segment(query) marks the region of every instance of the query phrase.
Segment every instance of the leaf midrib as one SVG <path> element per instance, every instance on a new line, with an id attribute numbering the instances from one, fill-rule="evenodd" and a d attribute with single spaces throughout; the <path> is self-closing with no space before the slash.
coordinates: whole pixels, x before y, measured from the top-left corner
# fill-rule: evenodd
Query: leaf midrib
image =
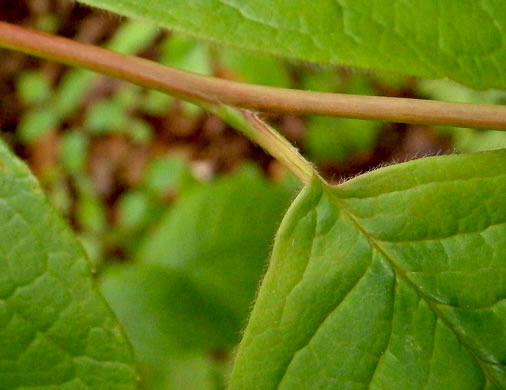
<path id="1" fill-rule="evenodd" d="M 362 226 L 352 211 L 347 208 L 345 202 L 333 193 L 331 188 L 323 183 L 323 191 L 335 202 L 337 207 L 343 214 L 364 236 L 372 247 L 382 254 L 385 259 L 392 268 L 393 272 L 399 277 L 402 278 L 431 309 L 436 315 L 455 335 L 462 345 L 464 345 L 469 352 L 480 367 L 485 378 L 489 382 L 493 383 L 499 390 L 506 390 L 502 385 L 498 383 L 490 372 L 486 364 L 498 365 L 496 363 L 483 360 L 479 357 L 471 346 L 465 342 L 465 339 L 437 307 L 434 301 L 428 297 L 406 276 L 406 272 L 398 266 L 393 258 L 380 244 L 377 239 Z"/>

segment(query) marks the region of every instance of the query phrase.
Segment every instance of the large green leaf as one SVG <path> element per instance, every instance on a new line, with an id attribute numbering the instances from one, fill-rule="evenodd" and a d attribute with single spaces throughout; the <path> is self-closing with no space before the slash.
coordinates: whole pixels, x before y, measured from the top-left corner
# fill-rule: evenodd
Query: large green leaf
<path id="1" fill-rule="evenodd" d="M 448 77 L 460 82 L 479 88 L 493 87 L 506 88 L 506 40 L 506 2 L 502 0 L 409 0 L 393 2 L 389 0 L 312 0 L 246 0 L 80 0 L 84 3 L 129 16 L 153 21 L 172 29 L 217 42 L 316 63 L 339 64 L 406 73 L 428 78 Z"/>
<path id="2" fill-rule="evenodd" d="M 187 278 L 196 289 L 213 301 L 226 307 L 233 315 L 229 322 L 238 332 L 249 312 L 249 308 L 258 285 L 258 280 L 264 269 L 271 242 L 283 213 L 288 206 L 290 194 L 287 190 L 269 183 L 255 170 L 244 167 L 241 171 L 227 179 L 223 179 L 188 194 L 178 202 L 176 206 L 165 215 L 158 226 L 145 241 L 139 251 L 138 261 L 146 265 L 154 265 L 173 273 L 177 273 Z"/>
<path id="3" fill-rule="evenodd" d="M 208 354 L 212 351 L 227 351 L 239 341 L 240 332 L 244 326 L 261 276 L 264 271 L 275 232 L 288 205 L 291 193 L 282 187 L 268 182 L 258 171 L 245 167 L 238 172 L 202 186 L 185 191 L 161 219 L 157 227 L 149 233 L 139 249 L 135 264 L 129 267 L 121 266 L 107 271 L 102 280 L 102 291 L 117 314 L 131 339 L 142 370 L 142 384 L 147 387 L 161 378 L 179 375 L 173 363 L 198 353 Z M 178 389 L 183 387 L 164 385 L 164 389 Z M 202 385 L 201 389 L 212 389 Z"/>
<path id="4" fill-rule="evenodd" d="M 94 287 L 91 278 L 90 266 L 80 245 L 46 200 L 38 184 L 27 168 L 9 152 L 4 145 L 0 143 L 0 390 L 23 389 L 53 390 L 60 389 L 135 389 L 136 377 L 131 349 L 112 313 Z"/>
<path id="5" fill-rule="evenodd" d="M 327 187 L 316 181 L 304 189 L 289 211 L 278 233 L 270 265 L 237 356 L 230 389 L 365 389 L 498 390 L 506 387 L 506 150 L 471 155 L 449 156 L 420 160 L 374 171 L 336 187 Z"/>
<path id="6" fill-rule="evenodd" d="M 123 265 L 107 270 L 102 281 L 102 290 L 106 298 L 116 312 L 133 343 L 140 370 L 140 389 L 150 389 L 177 390 L 182 389 L 217 390 L 207 374 L 197 380 L 203 370 L 207 372 L 212 364 L 210 350 L 220 350 L 236 341 L 238 330 L 233 315 L 221 305 L 217 304 L 198 292 L 187 279 L 180 275 L 168 272 L 156 267 L 132 266 Z M 196 357 L 209 362 L 202 368 L 194 367 L 193 377 L 185 388 L 172 383 L 179 377 L 187 375 L 184 363 Z"/>

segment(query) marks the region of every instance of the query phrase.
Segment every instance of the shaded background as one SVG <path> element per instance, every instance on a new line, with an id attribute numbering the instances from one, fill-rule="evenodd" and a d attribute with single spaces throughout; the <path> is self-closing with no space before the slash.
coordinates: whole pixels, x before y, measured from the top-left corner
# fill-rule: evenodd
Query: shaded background
<path id="1" fill-rule="evenodd" d="M 280 220 L 299 186 L 294 178 L 272 158 L 221 121 L 194 106 L 142 88 L 110 78 L 0 49 L 0 129 L 4 140 L 30 165 L 54 205 L 77 233 L 97 271 L 96 279 L 131 338 L 139 363 L 143 389 L 223 389 L 234 349 L 243 329 Z M 81 6 L 70 0 L 0 0 L 0 19 L 145 58 L 201 74 L 266 85 L 331 92 L 423 98 L 464 102 L 506 104 L 506 93 L 497 91 L 475 91 L 447 81 L 425 81 L 405 76 L 334 67 L 316 67 L 212 45 Z M 325 179 L 336 183 L 377 167 L 430 155 L 478 151 L 506 147 L 506 133 L 332 118 L 269 114 L 265 117 L 318 166 Z"/>

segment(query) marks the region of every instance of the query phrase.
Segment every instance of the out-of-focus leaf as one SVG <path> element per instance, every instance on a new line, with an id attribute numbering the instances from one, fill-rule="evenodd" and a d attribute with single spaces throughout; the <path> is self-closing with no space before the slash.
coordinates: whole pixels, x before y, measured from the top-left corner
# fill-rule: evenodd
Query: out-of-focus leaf
<path id="1" fill-rule="evenodd" d="M 44 135 L 51 131 L 55 130 L 58 124 L 58 117 L 56 113 L 51 110 L 40 108 L 42 109 L 33 109 L 26 112 L 19 124 L 17 130 L 17 134 L 22 142 L 27 143 L 32 143 L 37 141 Z"/>
<path id="2" fill-rule="evenodd" d="M 369 151 L 373 149 L 376 143 L 378 134 L 378 122 L 364 120 L 364 121 L 349 119 L 339 119 L 328 117 L 318 116 L 314 116 L 308 119 L 308 132 L 305 139 L 305 143 L 308 154 L 313 161 L 317 162 L 340 161 L 345 160 L 350 154 L 362 151 Z"/>
<path id="3" fill-rule="evenodd" d="M 117 219 L 117 223 L 120 228 L 126 230 L 137 230 L 144 227 L 146 223 L 152 220 L 154 216 L 152 214 L 156 209 L 153 205 L 153 201 L 149 195 L 141 191 L 129 191 L 120 197 L 117 204 L 118 212 Z"/>
<path id="4" fill-rule="evenodd" d="M 38 17 L 36 23 L 36 28 L 39 30 L 55 34 L 58 30 L 60 26 L 60 21 L 56 15 L 52 13 L 48 12 L 48 13 L 43 14 Z"/>
<path id="5" fill-rule="evenodd" d="M 185 359 L 188 353 L 208 354 L 212 351 L 227 350 L 237 342 L 244 324 L 269 252 L 273 235 L 284 210 L 288 205 L 290 193 L 282 188 L 269 183 L 254 169 L 244 169 L 234 175 L 225 177 L 212 183 L 184 191 L 139 248 L 136 263 L 129 267 L 118 267 L 105 273 L 102 282 L 103 292 L 120 319 L 132 341 L 137 355 L 144 369 L 144 380 L 149 381 L 154 376 L 174 386 L 188 374 L 186 369 L 181 371 L 170 366 L 170 361 Z"/>
<path id="6" fill-rule="evenodd" d="M 174 99 L 170 96 L 157 90 L 149 90 L 144 98 L 143 98 L 141 103 L 142 107 L 148 114 L 161 116 L 166 112 L 170 104 Z"/>
<path id="7" fill-rule="evenodd" d="M 377 140 L 378 132 L 381 122 L 375 121 L 338 118 L 319 116 L 309 116 L 307 124 L 307 131 L 305 142 L 307 153 L 313 161 L 318 162 L 340 161 L 346 159 L 350 154 L 365 151 L 369 151 L 374 148 Z M 337 91 L 360 95 L 369 95 L 374 93 L 371 83 L 371 78 L 361 73 L 352 74 L 346 80 L 334 71 L 320 73 L 308 73 L 303 80 L 303 86 L 308 89 L 324 92 L 333 92 Z"/>
<path id="8" fill-rule="evenodd" d="M 193 178 L 187 163 L 183 158 L 175 156 L 171 157 L 156 158 L 149 163 L 145 171 L 143 181 L 143 185 L 145 189 L 158 197 L 163 197 L 170 192 L 179 192 L 191 186 L 196 183 L 196 179 Z"/>
<path id="9" fill-rule="evenodd" d="M 61 164 L 68 173 L 73 174 L 83 173 L 85 170 L 87 151 L 89 140 L 83 132 L 75 130 L 73 131 L 69 131 L 62 135 L 60 143 L 60 154 Z"/>
<path id="10" fill-rule="evenodd" d="M 87 112 L 84 124 L 84 127 L 92 134 L 99 135 L 114 131 L 125 131 L 125 128 L 128 124 L 128 118 L 127 114 L 119 104 L 112 100 L 108 99 L 103 99 L 105 100 L 98 101 L 93 104 Z"/>
<path id="11" fill-rule="evenodd" d="M 433 99 L 437 100 L 479 104 L 506 104 L 506 92 L 497 90 L 477 91 L 451 81 L 434 80 L 419 81 L 419 88 L 420 92 Z M 506 148 L 506 132 L 493 130 L 479 130 L 463 128 L 449 127 L 439 127 L 440 130 L 451 134 L 453 138 L 453 144 L 456 150 L 460 152 L 478 152 Z"/>
<path id="12" fill-rule="evenodd" d="M 113 96 L 113 100 L 123 107 L 124 110 L 129 110 L 141 104 L 141 99 L 144 99 L 140 96 L 143 89 L 137 85 L 127 84 L 120 87 Z"/>
<path id="13" fill-rule="evenodd" d="M 105 45 L 108 49 L 126 54 L 133 54 L 137 53 L 150 45 L 160 33 L 160 29 L 155 25 L 149 23 L 145 23 L 133 21 L 126 21 L 116 32 L 109 42 Z"/>
<path id="14" fill-rule="evenodd" d="M 340 89 L 344 81 L 339 71 L 333 68 L 329 69 L 320 69 L 316 71 L 311 71 L 305 68 L 302 73 L 303 77 L 301 81 L 301 85 L 302 89 L 314 91 L 325 92 L 335 92 Z"/>
<path id="15" fill-rule="evenodd" d="M 506 133 L 503 131 L 488 130 L 490 131 L 464 128 L 451 128 L 450 130 L 453 135 L 453 144 L 456 150 L 462 152 L 477 152 L 504 149 L 506 148 Z"/>
<path id="16" fill-rule="evenodd" d="M 212 73 L 212 71 L 208 47 L 204 44 L 198 42 L 178 35 L 174 35 L 165 40 L 162 46 L 161 62 L 168 65 L 187 71 L 204 75 L 208 75 Z"/>
<path id="17" fill-rule="evenodd" d="M 287 67 L 282 61 L 272 56 L 265 55 L 253 54 L 241 50 L 225 48 L 219 51 L 219 61 L 225 70 L 233 74 L 241 81 L 250 83 L 277 87 L 288 88 L 292 86 Z"/>
<path id="18" fill-rule="evenodd" d="M 83 234 L 78 235 L 79 241 L 83 247 L 90 261 L 95 268 L 100 265 L 103 260 L 104 255 L 104 251 L 103 238 L 99 235 L 92 233 L 87 232 Z"/>
<path id="19" fill-rule="evenodd" d="M 111 268 L 104 273 L 101 285 L 103 294 L 119 318 L 133 344 L 137 358 L 141 364 L 157 368 L 169 359 L 191 352 L 199 352 L 232 345 L 237 341 L 237 325 L 235 316 L 224 306 L 199 292 L 191 281 L 183 275 L 165 270 L 158 267 L 150 267 L 135 265 Z"/>
<path id="20" fill-rule="evenodd" d="M 204 75 L 212 75 L 211 59 L 208 46 L 199 42 L 177 35 L 169 37 L 163 44 L 162 47 L 161 63 L 187 71 Z M 183 107 L 187 115 L 192 116 L 196 116 L 201 113 L 201 109 L 192 103 L 183 102 Z"/>
<path id="21" fill-rule="evenodd" d="M 202 355 L 191 355 L 178 359 L 171 360 L 169 363 L 169 370 L 166 380 L 166 384 L 163 388 L 169 390 L 225 390 L 225 375 L 223 363 L 213 360 L 211 356 L 206 356 Z"/>
<path id="22" fill-rule="evenodd" d="M 51 94 L 51 87 L 48 79 L 44 75 L 39 72 L 33 71 L 25 71 L 17 78 L 17 92 L 22 102 L 26 104 L 34 104 L 44 102 Z"/>
<path id="23" fill-rule="evenodd" d="M 433 99 L 443 101 L 480 104 L 488 103 L 491 104 L 497 104 L 501 98 L 506 97 L 506 91 L 495 90 L 493 89 L 483 91 L 472 89 L 458 83 L 447 80 L 420 80 L 418 84 L 419 92 Z"/>
<path id="24" fill-rule="evenodd" d="M 92 72 L 80 69 L 74 69 L 65 73 L 65 74 L 60 82 L 51 102 L 53 109 L 58 112 L 59 118 L 64 118 L 74 113 L 78 109 L 92 85 L 96 75 Z"/>
<path id="25" fill-rule="evenodd" d="M 191 281 L 202 294 L 227 307 L 236 316 L 235 325 L 238 332 L 246 317 L 269 251 L 269 246 L 283 211 L 287 205 L 289 194 L 280 188 L 274 187 L 263 179 L 257 171 L 247 170 L 198 189 L 185 195 L 161 220 L 159 225 L 146 240 L 139 252 L 138 260 L 143 263 L 160 266 L 172 272 L 180 272 Z"/>
<path id="26" fill-rule="evenodd" d="M 141 144 L 148 144 L 152 139 L 154 132 L 153 128 L 150 123 L 140 119 L 129 119 L 125 129 L 126 132 L 134 143 Z"/>
<path id="27" fill-rule="evenodd" d="M 107 220 L 106 222 L 105 208 L 101 201 L 96 196 L 81 194 L 81 197 L 79 198 L 76 212 L 76 218 L 80 228 L 87 232 L 100 233 L 104 231 L 106 226 Z"/>

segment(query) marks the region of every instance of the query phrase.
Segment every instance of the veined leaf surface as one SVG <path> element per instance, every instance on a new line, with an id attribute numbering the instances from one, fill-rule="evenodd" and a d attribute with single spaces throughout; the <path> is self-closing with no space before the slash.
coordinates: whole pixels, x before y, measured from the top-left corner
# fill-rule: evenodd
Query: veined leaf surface
<path id="1" fill-rule="evenodd" d="M 238 353 L 230 385 L 230 390 L 269 389 L 368 389 L 383 390 L 420 389 L 443 390 L 506 389 L 506 150 L 478 154 L 430 158 L 390 167 L 369 173 L 336 187 L 326 187 L 316 180 L 304 189 L 288 212 L 277 236 L 270 265 Z"/>
<path id="2" fill-rule="evenodd" d="M 315 63 L 343 65 L 397 72 L 428 78 L 439 78 L 446 77 L 477 88 L 506 88 L 506 3 L 502 0 L 411 0 L 399 1 L 379 0 L 372 2 L 368 0 L 277 0 L 273 1 L 253 0 L 80 0 L 84 3 L 129 16 L 152 21 L 171 29 L 216 42 Z"/>
<path id="3" fill-rule="evenodd" d="M 122 332 L 117 321 L 92 283 L 90 266 L 80 245 L 46 200 L 38 184 L 27 168 L 0 143 L 0 389 L 74 390 L 89 389 L 97 390 L 136 389 L 136 376 L 131 349 Z"/>

